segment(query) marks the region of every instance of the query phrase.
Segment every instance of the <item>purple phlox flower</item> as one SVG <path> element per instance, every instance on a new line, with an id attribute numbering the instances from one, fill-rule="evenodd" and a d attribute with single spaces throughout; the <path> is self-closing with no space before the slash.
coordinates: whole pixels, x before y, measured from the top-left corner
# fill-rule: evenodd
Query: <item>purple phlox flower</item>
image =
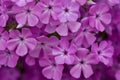
<path id="1" fill-rule="evenodd" d="M 70 40 L 65 39 L 61 39 L 59 45 L 58 46 L 53 48 L 52 53 L 55 57 L 55 62 L 58 64 L 72 64 L 74 61 L 75 54 L 76 50 L 76 46 L 74 44 L 70 44 L 69 41 Z"/>
<path id="2" fill-rule="evenodd" d="M 18 80 L 20 76 L 20 74 L 18 70 L 14 68 L 3 67 L 2 69 L 1 67 L 0 74 L 0 79 L 3 80 Z"/>
<path id="3" fill-rule="evenodd" d="M 18 54 L 17 56 L 16 53 L 13 51 L 9 51 L 7 48 L 6 50 L 0 51 L 0 65 L 6 66 L 14 68 L 17 64 L 17 62 L 19 58 Z"/>
<path id="4" fill-rule="evenodd" d="M 15 50 L 16 54 L 20 56 L 23 56 L 27 54 L 28 52 L 29 51 L 35 49 L 35 48 L 37 44 L 37 40 L 36 39 L 32 37 L 32 34 L 30 30 L 26 28 L 23 28 L 20 34 L 20 31 L 16 30 L 11 30 L 10 33 L 10 37 L 11 39 L 7 41 L 7 46 L 9 50 Z"/>
<path id="5" fill-rule="evenodd" d="M 82 24 L 80 29 L 77 33 L 77 37 L 76 35 L 75 39 L 73 39 L 73 41 L 78 47 L 81 46 L 88 47 L 94 43 L 96 39 L 95 32 L 98 32 L 93 28 L 91 28 L 88 24 L 88 19 L 84 19 L 83 21 L 82 19 Z"/>
<path id="6" fill-rule="evenodd" d="M 9 17 L 8 15 L 8 11 L 7 10 L 6 5 L 2 4 L 0 6 L 0 25 L 1 27 L 5 27 Z"/>
<path id="7" fill-rule="evenodd" d="M 18 24 L 17 28 L 20 28 L 27 24 L 27 25 L 32 26 L 36 26 L 39 22 L 40 9 L 39 9 L 38 5 L 33 4 L 35 3 L 30 3 L 27 5 L 22 7 L 14 6 L 12 10 L 14 11 L 15 14 L 16 12 L 15 18 L 17 22 L 19 25 Z"/>
<path id="8" fill-rule="evenodd" d="M 81 24 L 80 22 L 64 22 L 66 23 L 61 23 L 56 29 L 56 33 L 57 31 L 59 35 L 60 34 L 62 36 L 67 36 L 69 32 L 69 31 L 73 33 L 77 32 L 80 28 Z"/>
<path id="9" fill-rule="evenodd" d="M 52 47 L 56 46 L 58 44 L 59 40 L 57 39 L 57 37 L 53 36 L 49 38 L 45 36 L 41 36 L 37 38 L 38 39 L 37 45 L 35 49 L 29 52 L 29 53 L 32 57 L 38 58 L 38 57 L 43 55 L 43 56 L 51 55 L 52 52 Z M 42 53 L 42 51 L 44 52 Z M 43 54 L 44 53 L 44 54 Z"/>
<path id="10" fill-rule="evenodd" d="M 28 3 L 34 1 L 32 0 L 10 0 L 16 4 L 16 5 L 21 7 L 26 5 Z"/>
<path id="11" fill-rule="evenodd" d="M 6 32 L 4 28 L 0 28 L 0 50 L 5 50 L 7 46 L 7 42 L 9 38 L 9 35 L 7 31 Z"/>
<path id="12" fill-rule="evenodd" d="M 93 5 L 90 9 L 89 13 L 90 13 L 89 19 L 89 23 L 91 27 L 95 27 L 98 31 L 102 31 L 101 32 L 105 30 L 105 26 L 103 25 L 107 25 L 110 24 L 111 20 L 111 15 L 109 12 L 108 14 L 109 8 L 107 5 L 108 4 L 95 4 L 97 5 Z"/>
<path id="13" fill-rule="evenodd" d="M 94 43 L 96 39 L 95 35 L 96 34 L 92 33 L 92 28 L 91 30 L 89 26 L 85 26 L 87 27 L 83 27 L 78 35 L 74 40 L 74 42 L 78 47 L 81 46 L 88 47 Z"/>
<path id="14" fill-rule="evenodd" d="M 62 74 L 64 67 L 63 65 L 56 64 L 54 60 L 52 59 L 45 58 L 41 58 L 39 61 L 40 66 L 43 67 L 44 67 L 42 71 L 42 73 L 44 76 L 45 77 L 48 79 L 59 80 L 61 80 L 62 76 Z"/>
<path id="15" fill-rule="evenodd" d="M 71 68 L 70 73 L 74 78 L 80 78 L 82 71 L 85 78 L 89 78 L 93 73 L 92 66 L 92 64 L 96 64 L 99 62 L 96 60 L 96 56 L 92 54 L 88 54 L 89 52 L 89 50 L 85 48 L 79 48 L 79 52 L 78 50 L 77 55 L 74 63 L 75 65 Z"/>
<path id="16" fill-rule="evenodd" d="M 57 20 L 57 13 L 56 13 L 58 8 L 57 8 L 61 1 L 57 0 L 41 0 L 38 4 L 41 10 L 40 21 L 45 24 L 47 24 L 51 21 L 49 20 L 52 19 Z"/>
<path id="17" fill-rule="evenodd" d="M 61 0 L 61 4 L 58 8 L 57 14 L 58 12 L 58 18 L 60 22 L 64 22 L 71 21 L 71 22 L 74 21 L 72 22 L 77 21 L 77 19 L 78 19 L 80 15 L 79 11 L 79 7 L 80 7 L 78 3 L 74 2 L 71 1 L 73 0 Z"/>
<path id="18" fill-rule="evenodd" d="M 113 47 L 110 41 L 106 42 L 108 41 L 101 41 L 99 45 L 97 44 L 99 43 L 94 43 L 91 48 L 91 52 L 95 54 L 96 54 L 97 57 L 99 61 L 105 64 L 106 65 L 108 65 L 110 61 L 111 57 L 112 58 L 114 51 Z"/>

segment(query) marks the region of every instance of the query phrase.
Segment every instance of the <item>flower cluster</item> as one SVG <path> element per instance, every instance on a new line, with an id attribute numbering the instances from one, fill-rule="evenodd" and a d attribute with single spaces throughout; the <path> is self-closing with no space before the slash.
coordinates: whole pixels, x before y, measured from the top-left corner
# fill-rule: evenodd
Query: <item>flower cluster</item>
<path id="1" fill-rule="evenodd" d="M 0 0 L 0 80 L 120 80 L 120 41 L 119 43 L 120 37 L 120 0 Z"/>

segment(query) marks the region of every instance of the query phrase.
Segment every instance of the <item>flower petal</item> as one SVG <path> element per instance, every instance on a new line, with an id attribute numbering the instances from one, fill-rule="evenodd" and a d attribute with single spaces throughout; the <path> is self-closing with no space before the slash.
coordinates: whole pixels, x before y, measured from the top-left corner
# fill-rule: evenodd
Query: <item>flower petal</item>
<path id="1" fill-rule="evenodd" d="M 59 26 L 56 30 L 58 33 L 59 34 L 62 36 L 67 36 L 68 34 L 68 26 L 67 25 L 63 23 L 64 24 L 59 25 Z"/>
<path id="2" fill-rule="evenodd" d="M 28 17 L 28 24 L 29 26 L 33 26 L 37 25 L 37 24 L 39 21 L 38 17 L 33 14 L 29 14 Z"/>
<path id="3" fill-rule="evenodd" d="M 52 66 L 47 66 L 49 67 L 45 67 L 42 71 L 42 73 L 46 78 L 51 79 L 52 79 L 54 71 L 53 72 Z"/>
<path id="4" fill-rule="evenodd" d="M 10 67 L 14 68 L 16 65 L 19 58 L 19 56 L 15 54 L 11 53 L 8 59 L 7 65 Z"/>
<path id="5" fill-rule="evenodd" d="M 33 38 L 28 38 L 24 41 L 26 41 L 26 46 L 31 50 L 35 49 L 35 48 L 37 45 L 37 41 Z"/>
<path id="6" fill-rule="evenodd" d="M 9 50 L 13 50 L 17 47 L 19 43 L 19 39 L 12 39 L 8 41 L 7 42 L 7 47 Z"/>
<path id="7" fill-rule="evenodd" d="M 73 67 L 72 68 L 70 71 L 70 73 L 72 76 L 72 77 L 76 78 L 80 78 L 81 74 L 81 66 L 78 64 Z"/>
<path id="8" fill-rule="evenodd" d="M 16 20 L 19 24 L 21 24 L 25 25 L 27 21 L 27 14 L 25 13 L 22 13 L 18 14 L 15 16 Z"/>
<path id="9" fill-rule="evenodd" d="M 20 55 L 18 56 L 23 56 L 27 54 L 28 50 L 26 45 L 25 44 L 21 42 L 21 44 L 20 42 L 16 50 L 16 54 Z"/>
<path id="10" fill-rule="evenodd" d="M 89 78 L 93 73 L 92 67 L 89 65 L 84 64 L 86 65 L 82 66 L 83 73 L 85 78 Z"/>

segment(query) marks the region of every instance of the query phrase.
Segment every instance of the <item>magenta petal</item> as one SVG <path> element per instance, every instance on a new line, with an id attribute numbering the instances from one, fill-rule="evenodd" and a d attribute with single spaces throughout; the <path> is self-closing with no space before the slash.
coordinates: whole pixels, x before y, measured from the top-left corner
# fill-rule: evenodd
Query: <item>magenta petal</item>
<path id="1" fill-rule="evenodd" d="M 56 48 L 55 47 L 52 51 L 52 55 L 62 55 L 64 53 L 60 50 L 62 49 Z"/>
<path id="2" fill-rule="evenodd" d="M 104 27 L 100 20 L 96 20 L 96 24 L 95 25 L 96 29 L 102 32 L 106 29 Z"/>
<path id="3" fill-rule="evenodd" d="M 103 56 L 99 56 L 99 60 L 105 64 L 106 65 L 110 64 L 109 63 L 109 58 L 107 58 Z"/>
<path id="4" fill-rule="evenodd" d="M 93 54 L 90 54 L 86 57 L 85 61 L 86 59 L 86 64 L 97 64 L 99 62 L 97 58 L 97 55 Z"/>
<path id="5" fill-rule="evenodd" d="M 1 15 L 0 18 L 0 26 L 5 27 L 8 19 L 8 15 Z"/>
<path id="6" fill-rule="evenodd" d="M 91 50 L 93 51 L 91 52 L 97 52 L 98 51 L 98 47 L 99 48 L 97 43 L 94 43 L 92 46 Z"/>
<path id="7" fill-rule="evenodd" d="M 28 50 L 26 45 L 25 44 L 21 42 L 21 44 L 20 42 L 16 50 L 16 54 L 20 55 L 18 56 L 23 56 L 27 54 Z"/>
<path id="8" fill-rule="evenodd" d="M 39 64 L 42 68 L 43 67 L 47 66 L 51 64 L 49 60 L 45 58 L 43 58 L 39 60 Z"/>
<path id="9" fill-rule="evenodd" d="M 0 50 L 5 50 L 5 49 L 7 46 L 7 41 L 3 39 L 0 39 Z"/>
<path id="10" fill-rule="evenodd" d="M 60 47 L 65 50 L 67 50 L 69 47 L 69 41 L 66 39 L 62 39 L 60 42 Z"/>
<path id="11" fill-rule="evenodd" d="M 61 80 L 62 76 L 62 73 L 63 67 L 59 66 L 58 65 L 56 70 L 54 70 L 53 79 L 56 80 Z"/>
<path id="12" fill-rule="evenodd" d="M 72 68 L 70 71 L 70 74 L 75 78 L 80 78 L 81 74 L 81 66 L 78 64 L 73 67 Z"/>
<path id="13" fill-rule="evenodd" d="M 86 0 L 76 0 L 81 4 L 79 5 L 84 5 L 86 2 Z"/>
<path id="14" fill-rule="evenodd" d="M 59 25 L 59 27 L 55 30 L 62 36 L 67 36 L 68 34 L 68 29 L 67 25 L 63 23 L 64 24 Z"/>
<path id="15" fill-rule="evenodd" d="M 74 61 L 74 56 L 70 55 L 66 55 L 68 56 L 65 56 L 65 63 L 68 64 L 72 64 Z"/>
<path id="16" fill-rule="evenodd" d="M 39 19 L 37 18 L 38 17 L 32 14 L 29 14 L 28 17 L 28 23 L 30 26 L 34 26 L 38 24 L 37 23 L 39 22 Z"/>
<path id="17" fill-rule="evenodd" d="M 4 30 L 4 28 L 2 27 L 0 27 L 0 32 L 1 34 Z"/>
<path id="18" fill-rule="evenodd" d="M 11 39 L 12 38 L 18 38 L 20 34 L 21 33 L 17 30 L 11 30 L 9 35 Z"/>
<path id="19" fill-rule="evenodd" d="M 25 13 L 21 13 L 19 14 L 18 14 L 15 16 L 18 23 L 21 24 L 26 24 L 27 20 L 27 14 Z"/>
<path id="20" fill-rule="evenodd" d="M 65 59 L 66 58 L 62 55 L 55 57 L 55 60 L 57 64 L 64 64 Z"/>
<path id="21" fill-rule="evenodd" d="M 7 54 L 1 53 L 0 54 L 0 65 L 2 65 L 6 64 L 6 63 L 8 59 L 6 55 Z"/>
<path id="22" fill-rule="evenodd" d="M 70 12 L 68 17 L 67 15 L 67 20 L 70 21 L 74 21 L 72 22 L 77 21 L 78 17 L 79 17 L 77 13 L 71 12 Z"/>
<path id="23" fill-rule="evenodd" d="M 99 7 L 99 11 L 102 15 L 103 14 L 109 11 L 109 9 L 108 5 L 103 3 L 104 4 L 100 4 Z"/>
<path id="24" fill-rule="evenodd" d="M 61 12 L 58 17 L 58 18 L 60 21 L 61 22 L 67 22 L 67 18 L 65 17 L 67 17 L 64 12 Z"/>
<path id="25" fill-rule="evenodd" d="M 85 57 L 88 53 L 90 51 L 88 49 L 84 48 L 79 48 L 78 51 L 78 56 L 81 58 Z"/>
<path id="26" fill-rule="evenodd" d="M 41 22 L 45 24 L 48 24 L 49 22 L 50 16 L 50 12 L 46 10 L 44 13 L 43 11 L 43 13 L 40 17 Z"/>
<path id="27" fill-rule="evenodd" d="M 102 15 L 101 14 L 100 19 L 103 23 L 108 24 L 111 22 L 111 15 L 108 13 Z"/>
<path id="28" fill-rule="evenodd" d="M 28 37 L 32 36 L 32 34 L 30 30 L 26 28 L 23 28 L 22 30 L 22 34 L 24 37 Z M 20 34 L 19 33 L 19 35 L 20 35 Z"/>
<path id="29" fill-rule="evenodd" d="M 12 39 L 8 41 L 7 42 L 7 47 L 9 50 L 13 50 L 17 47 L 19 43 L 18 44 L 19 39 Z"/>
<path id="30" fill-rule="evenodd" d="M 90 77 L 93 73 L 93 71 L 91 65 L 87 65 L 85 64 L 82 68 L 85 79 L 86 78 Z"/>
<path id="31" fill-rule="evenodd" d="M 69 29 L 73 32 L 76 32 L 80 29 L 81 23 L 77 22 L 69 22 L 68 25 Z"/>
<path id="32" fill-rule="evenodd" d="M 86 32 L 85 37 L 89 45 L 91 45 L 95 42 L 96 38 L 92 33 L 87 33 Z"/>
<path id="33" fill-rule="evenodd" d="M 95 23 L 96 19 L 95 21 L 95 16 L 91 16 L 90 18 L 89 16 L 89 24 L 91 27 L 95 27 Z"/>
<path id="34" fill-rule="evenodd" d="M 37 41 L 33 38 L 27 38 L 26 41 L 26 46 L 31 50 L 35 49 L 36 45 L 37 45 Z"/>
<path id="35" fill-rule="evenodd" d="M 7 64 L 9 67 L 13 67 L 13 69 L 16 65 L 19 58 L 20 57 L 15 54 L 11 53 L 11 55 L 9 56 Z"/>
<path id="36" fill-rule="evenodd" d="M 51 79 L 52 79 L 54 72 L 53 68 L 52 70 L 53 67 L 51 66 L 49 66 L 45 68 L 42 70 L 42 73 L 46 78 Z"/>
<path id="37" fill-rule="evenodd" d="M 9 33 L 6 31 L 5 30 L 2 34 L 3 39 L 8 40 L 9 38 Z"/>
<path id="38" fill-rule="evenodd" d="M 106 41 L 102 41 L 99 45 L 99 49 L 102 50 L 104 50 L 107 46 L 108 48 L 108 43 Z"/>
<path id="39" fill-rule="evenodd" d="M 35 63 L 35 59 L 29 56 L 27 56 L 25 60 L 26 63 L 30 66 L 34 65 Z"/>
<path id="40" fill-rule="evenodd" d="M 114 50 L 113 52 L 113 47 L 111 47 L 109 48 L 104 50 L 101 54 L 102 56 L 110 58 L 113 56 Z"/>
<path id="41" fill-rule="evenodd" d="M 31 56 L 35 58 L 38 58 L 40 54 L 41 49 L 42 48 L 38 46 L 37 45 L 35 49 L 30 51 L 29 54 Z"/>
<path id="42" fill-rule="evenodd" d="M 26 5 L 26 1 L 25 0 L 21 1 L 20 0 L 15 3 L 19 6 L 25 6 Z"/>
<path id="43" fill-rule="evenodd" d="M 46 32 L 51 33 L 55 32 L 56 28 L 56 26 L 53 26 L 47 25 L 45 29 Z"/>

